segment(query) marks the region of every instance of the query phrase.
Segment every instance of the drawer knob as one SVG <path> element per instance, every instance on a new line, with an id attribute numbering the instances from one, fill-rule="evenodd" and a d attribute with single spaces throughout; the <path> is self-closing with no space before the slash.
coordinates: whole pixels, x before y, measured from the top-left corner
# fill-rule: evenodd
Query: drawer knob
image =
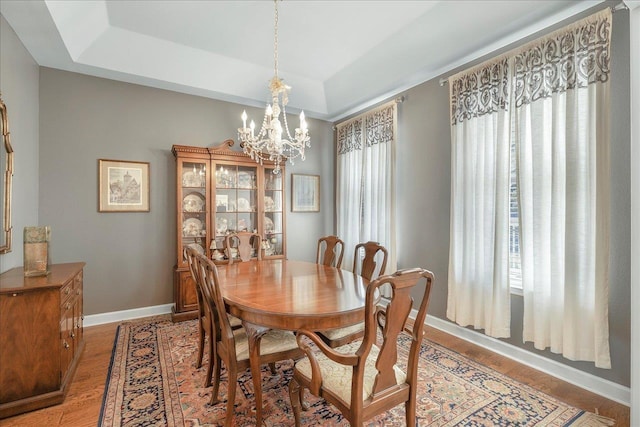
<path id="1" fill-rule="evenodd" d="M 65 295 L 68 295 L 70 293 L 70 289 L 68 288 L 66 288 L 65 291 Z"/>
<path id="2" fill-rule="evenodd" d="M 65 349 L 69 349 L 70 348 L 69 344 L 65 341 L 64 340 L 63 345 Z"/>
<path id="3" fill-rule="evenodd" d="M 72 332 L 71 331 L 70 336 L 72 339 L 75 339 L 75 334 L 76 333 Z"/>

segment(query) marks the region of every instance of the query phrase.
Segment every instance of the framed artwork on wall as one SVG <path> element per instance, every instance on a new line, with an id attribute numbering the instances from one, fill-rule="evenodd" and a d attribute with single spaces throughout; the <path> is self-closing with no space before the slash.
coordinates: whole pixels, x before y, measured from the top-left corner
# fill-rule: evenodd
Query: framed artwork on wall
<path id="1" fill-rule="evenodd" d="M 98 159 L 99 187 L 99 212 L 150 212 L 150 166 L 149 162 L 141 162 L 118 160 Z"/>
<path id="2" fill-rule="evenodd" d="M 292 203 L 291 208 L 292 212 L 320 212 L 320 175 L 292 174 Z"/>

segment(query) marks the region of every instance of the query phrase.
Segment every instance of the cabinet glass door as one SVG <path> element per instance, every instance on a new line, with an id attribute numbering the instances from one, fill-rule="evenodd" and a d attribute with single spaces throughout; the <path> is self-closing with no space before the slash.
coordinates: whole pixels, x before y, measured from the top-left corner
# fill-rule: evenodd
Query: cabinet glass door
<path id="1" fill-rule="evenodd" d="M 284 215 L 283 174 L 274 174 L 272 169 L 265 168 L 264 171 L 264 223 L 263 227 L 265 256 L 283 255 L 283 222 Z"/>
<path id="2" fill-rule="evenodd" d="M 215 164 L 215 212 L 214 216 L 215 236 L 210 246 L 212 250 L 211 256 L 215 260 L 225 260 L 224 243 L 226 235 L 242 231 L 257 232 L 259 227 L 257 212 L 257 168 L 250 166 L 223 164 Z"/>
<path id="3" fill-rule="evenodd" d="M 207 232 L 206 209 L 206 162 L 192 162 L 186 161 L 182 163 L 181 185 L 180 189 L 181 207 L 182 241 L 182 254 L 186 247 L 192 247 L 202 254 L 206 253 Z"/>

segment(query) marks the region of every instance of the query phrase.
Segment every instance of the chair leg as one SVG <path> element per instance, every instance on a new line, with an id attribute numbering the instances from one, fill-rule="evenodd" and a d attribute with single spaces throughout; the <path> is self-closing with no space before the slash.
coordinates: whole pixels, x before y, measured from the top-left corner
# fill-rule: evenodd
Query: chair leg
<path id="1" fill-rule="evenodd" d="M 277 372 L 275 362 L 272 362 L 268 364 L 272 375 L 275 375 Z"/>
<path id="2" fill-rule="evenodd" d="M 303 389 L 295 379 L 296 378 L 292 378 L 289 384 L 289 394 L 293 412 L 295 425 L 296 427 L 300 426 L 301 394 Z"/>
<path id="3" fill-rule="evenodd" d="M 417 425 L 416 418 L 416 409 L 415 400 L 413 399 L 409 399 L 405 404 L 405 413 L 406 423 L 407 427 L 416 427 Z"/>
<path id="4" fill-rule="evenodd" d="M 204 329 L 202 325 L 202 321 L 203 320 L 199 319 L 198 332 L 199 332 L 198 349 L 198 356 L 196 364 L 196 368 L 198 369 L 202 366 L 202 362 L 204 350 L 204 342 L 205 336 Z"/>
<path id="5" fill-rule="evenodd" d="M 209 358 L 206 376 L 205 383 L 205 388 L 211 386 L 211 381 L 213 370 L 215 364 L 216 352 L 215 345 L 214 341 L 211 336 L 209 336 L 208 345 L 208 350 Z"/>
<path id="6" fill-rule="evenodd" d="M 219 403 L 218 396 L 220 379 L 221 371 L 221 359 L 215 354 L 215 364 L 214 369 L 213 380 L 212 395 L 210 403 L 212 405 Z"/>
<path id="7" fill-rule="evenodd" d="M 299 398 L 301 405 L 302 410 L 304 411 L 308 411 L 309 407 L 310 407 L 308 403 L 305 399 L 304 396 L 305 387 L 299 387 Z"/>
<path id="8" fill-rule="evenodd" d="M 226 427 L 232 427 L 234 423 L 233 423 L 235 412 L 234 403 L 235 405 L 235 396 L 237 384 L 237 372 L 235 367 L 227 366 L 228 378 L 228 389 L 227 404 L 225 424 Z"/>

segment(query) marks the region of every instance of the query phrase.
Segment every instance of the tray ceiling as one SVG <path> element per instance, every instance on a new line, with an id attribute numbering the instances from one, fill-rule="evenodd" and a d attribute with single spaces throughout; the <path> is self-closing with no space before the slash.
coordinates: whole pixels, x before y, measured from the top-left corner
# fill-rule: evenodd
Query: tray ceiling
<path id="1" fill-rule="evenodd" d="M 316 1 L 286 0 L 279 3 L 279 75 L 292 87 L 289 106 L 292 113 L 303 108 L 308 116 L 328 120 L 335 120 L 358 109 L 393 95 L 527 36 L 598 4 L 600 0 L 438 1 Z M 273 2 L 269 1 L 112 0 L 23 0 L 0 2 L 0 11 L 39 65 L 238 103 L 262 107 L 269 99 L 267 85 L 273 74 Z"/>

